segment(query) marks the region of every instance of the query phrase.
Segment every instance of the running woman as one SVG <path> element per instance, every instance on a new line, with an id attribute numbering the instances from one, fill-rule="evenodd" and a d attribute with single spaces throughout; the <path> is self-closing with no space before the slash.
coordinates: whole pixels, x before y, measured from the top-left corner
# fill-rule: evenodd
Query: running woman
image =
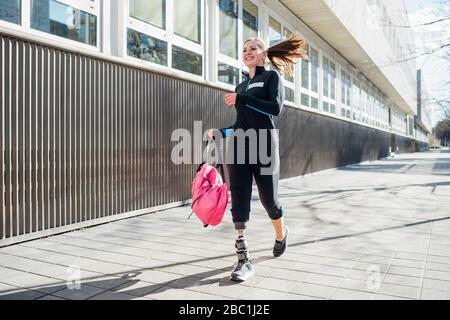
<path id="1" fill-rule="evenodd" d="M 286 73 L 292 76 L 291 65 L 295 63 L 295 58 L 308 58 L 304 50 L 305 44 L 303 40 L 296 35 L 268 49 L 262 40 L 258 38 L 253 38 L 245 41 L 243 48 L 243 62 L 248 68 L 249 72 L 243 72 L 243 82 L 237 86 L 234 93 L 227 94 L 224 99 L 226 106 L 235 106 L 237 117 L 233 126 L 221 129 L 222 137 L 231 137 L 234 158 L 227 162 L 232 202 L 231 209 L 233 221 L 237 234 L 235 246 L 238 260 L 237 266 L 232 273 L 230 279 L 234 281 L 244 281 L 255 274 L 249 255 L 248 245 L 244 235 L 250 216 L 250 207 L 253 177 L 257 185 L 260 199 L 272 222 L 275 232 L 275 242 L 273 250 L 273 256 L 278 257 L 284 253 L 287 247 L 288 228 L 284 223 L 284 212 L 277 198 L 279 174 L 279 161 L 278 136 L 274 123 L 274 118 L 280 115 L 284 101 L 284 86 L 280 73 Z M 246 136 L 256 132 L 257 143 L 246 143 L 244 149 L 236 149 L 236 137 L 239 133 Z M 270 151 L 269 162 L 261 160 L 259 155 L 261 147 L 260 140 L 266 143 L 265 150 Z M 268 70 L 264 67 L 267 58 L 274 70 Z M 258 155 L 257 162 L 251 160 L 253 151 Z M 214 140 L 214 133 L 211 129 L 208 134 L 210 140 Z M 237 158 L 246 160 L 238 162 Z"/>

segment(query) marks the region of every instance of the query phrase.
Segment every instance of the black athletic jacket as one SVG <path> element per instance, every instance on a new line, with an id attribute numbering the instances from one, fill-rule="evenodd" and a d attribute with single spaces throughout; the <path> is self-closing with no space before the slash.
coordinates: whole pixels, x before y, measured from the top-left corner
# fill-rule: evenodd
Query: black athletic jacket
<path id="1" fill-rule="evenodd" d="M 237 86 L 235 90 L 237 94 L 236 105 L 237 118 L 235 124 L 230 127 L 220 129 L 224 137 L 230 136 L 234 130 L 239 129 L 247 130 L 248 129 L 274 129 L 274 117 L 279 116 L 283 107 L 284 101 L 284 87 L 282 77 L 275 71 L 268 71 L 262 66 L 257 66 L 254 78 L 250 79 L 249 74 L 243 71 L 244 81 Z"/>

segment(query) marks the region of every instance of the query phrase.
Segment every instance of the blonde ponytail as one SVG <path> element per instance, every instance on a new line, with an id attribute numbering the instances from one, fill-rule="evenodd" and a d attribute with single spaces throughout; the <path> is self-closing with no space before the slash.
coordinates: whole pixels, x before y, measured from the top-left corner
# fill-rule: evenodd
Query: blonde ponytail
<path id="1" fill-rule="evenodd" d="M 297 35 L 293 35 L 288 39 L 281 42 L 271 47 L 266 51 L 268 52 L 267 56 L 274 69 L 281 73 L 283 71 L 292 77 L 292 71 L 291 66 L 296 63 L 295 59 L 297 58 L 306 59 L 307 61 L 308 57 L 307 52 L 304 50 L 305 46 L 305 42 L 302 38 Z"/>

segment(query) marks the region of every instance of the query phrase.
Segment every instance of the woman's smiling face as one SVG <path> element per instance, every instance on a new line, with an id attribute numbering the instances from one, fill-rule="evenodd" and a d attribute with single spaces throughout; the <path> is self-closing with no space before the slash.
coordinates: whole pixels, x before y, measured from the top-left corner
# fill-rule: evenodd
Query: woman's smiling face
<path id="1" fill-rule="evenodd" d="M 249 68 L 260 66 L 264 65 L 264 62 L 266 55 L 262 48 L 261 48 L 255 40 L 249 40 L 244 44 L 243 51 L 243 60 L 245 65 Z"/>

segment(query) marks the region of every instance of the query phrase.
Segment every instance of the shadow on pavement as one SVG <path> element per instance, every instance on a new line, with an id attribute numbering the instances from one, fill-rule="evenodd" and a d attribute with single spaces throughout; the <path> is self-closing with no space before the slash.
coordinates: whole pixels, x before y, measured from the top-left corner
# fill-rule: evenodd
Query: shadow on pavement
<path id="1" fill-rule="evenodd" d="M 138 278 L 147 271 L 162 271 L 167 267 L 185 264 L 234 256 L 233 254 L 210 258 L 171 264 L 159 267 L 131 270 L 125 274 L 112 274 L 99 276 L 98 278 L 102 278 L 114 276 L 116 278 L 104 280 L 96 280 L 96 277 L 85 278 L 81 280 L 81 291 L 84 285 L 104 289 L 100 293 L 87 298 L 91 299 L 98 295 L 107 292 L 109 293 L 108 299 L 113 299 L 116 293 L 119 299 L 124 300 L 124 294 L 129 296 L 130 300 L 141 297 L 151 298 L 152 293 L 159 294 L 172 289 L 188 289 L 194 287 L 206 286 L 217 283 L 221 287 L 230 287 L 240 284 L 237 282 L 231 281 L 228 275 L 224 277 L 214 277 L 225 272 L 230 273 L 236 264 L 228 268 L 217 269 L 192 275 L 184 276 L 173 280 L 152 284 L 141 280 Z M 67 282 L 62 281 L 50 286 L 37 286 L 24 289 L 19 289 L 0 291 L 0 300 L 30 300 L 35 299 L 32 294 L 27 298 L 27 292 L 38 292 L 52 294 L 57 294 L 57 291 L 68 290 Z M 268 260 L 275 259 L 273 256 L 255 258 L 251 261 L 255 265 Z M 132 287 L 141 282 L 149 285 L 146 285 L 135 288 Z"/>
<path id="2" fill-rule="evenodd" d="M 379 186 L 355 188 L 342 189 L 332 190 L 305 191 L 306 192 L 291 192 L 287 194 L 280 194 L 279 197 L 280 199 L 287 198 L 293 198 L 301 196 L 311 196 L 316 195 L 320 197 L 329 194 L 337 194 L 350 192 L 373 191 L 383 191 L 392 190 L 411 187 L 428 187 L 435 188 L 441 186 L 450 186 L 450 179 L 449 181 L 428 183 L 407 184 L 403 185 L 391 186 Z M 259 198 L 258 196 L 254 196 L 251 200 L 258 200 Z M 299 190 L 302 188 L 296 188 L 288 187 L 291 189 L 295 190 Z"/>
<path id="3" fill-rule="evenodd" d="M 183 276 L 173 280 L 141 287 L 133 290 L 132 286 L 140 282 L 139 276 L 145 272 L 150 270 L 161 271 L 168 267 L 224 258 L 234 257 L 234 254 L 227 255 L 217 256 L 170 264 L 157 267 L 136 269 L 128 271 L 125 275 L 121 274 L 115 274 L 105 275 L 83 279 L 83 284 L 99 288 L 107 288 L 103 292 L 107 291 L 112 295 L 108 298 L 114 299 L 114 293 L 116 288 L 121 290 L 117 293 L 121 300 L 123 298 L 122 294 L 128 294 L 131 299 L 145 296 L 151 298 L 152 294 L 160 293 L 170 289 L 187 289 L 193 287 L 204 286 L 216 283 L 223 287 L 236 285 L 237 283 L 230 281 L 228 276 L 209 279 L 225 272 L 230 272 L 232 268 L 222 268 L 187 276 Z M 288 244 L 291 248 L 305 245 L 354 237 L 392 230 L 405 228 L 442 221 L 450 220 L 450 216 L 420 221 L 393 226 L 380 228 L 359 232 L 339 235 Z M 25 292 L 31 290 L 54 293 L 57 291 L 66 289 L 66 283 L 61 281 L 61 283 L 46 287 L 39 286 L 22 289 L 8 290 L 1 292 L 0 300 L 5 300 L 26 299 Z M 252 263 L 256 264 L 276 258 L 266 256 L 255 259 Z M 100 280 L 95 279 L 113 276 L 117 277 L 116 279 Z M 252 250 L 253 253 L 266 251 L 269 248 L 264 248 L 257 250 Z M 122 279 L 122 283 L 118 285 L 110 284 Z"/>
<path id="4" fill-rule="evenodd" d="M 439 175 L 443 175 L 450 176 L 450 158 L 441 158 L 437 157 L 433 158 L 409 158 L 385 158 L 370 163 L 362 164 L 355 164 L 337 168 L 340 171 L 355 171 L 378 172 L 391 173 L 406 174 L 411 173 L 416 174 Z M 434 153 L 437 155 L 444 153 L 450 153 L 450 151 L 442 151 Z M 430 167 L 430 163 L 434 164 Z"/>

